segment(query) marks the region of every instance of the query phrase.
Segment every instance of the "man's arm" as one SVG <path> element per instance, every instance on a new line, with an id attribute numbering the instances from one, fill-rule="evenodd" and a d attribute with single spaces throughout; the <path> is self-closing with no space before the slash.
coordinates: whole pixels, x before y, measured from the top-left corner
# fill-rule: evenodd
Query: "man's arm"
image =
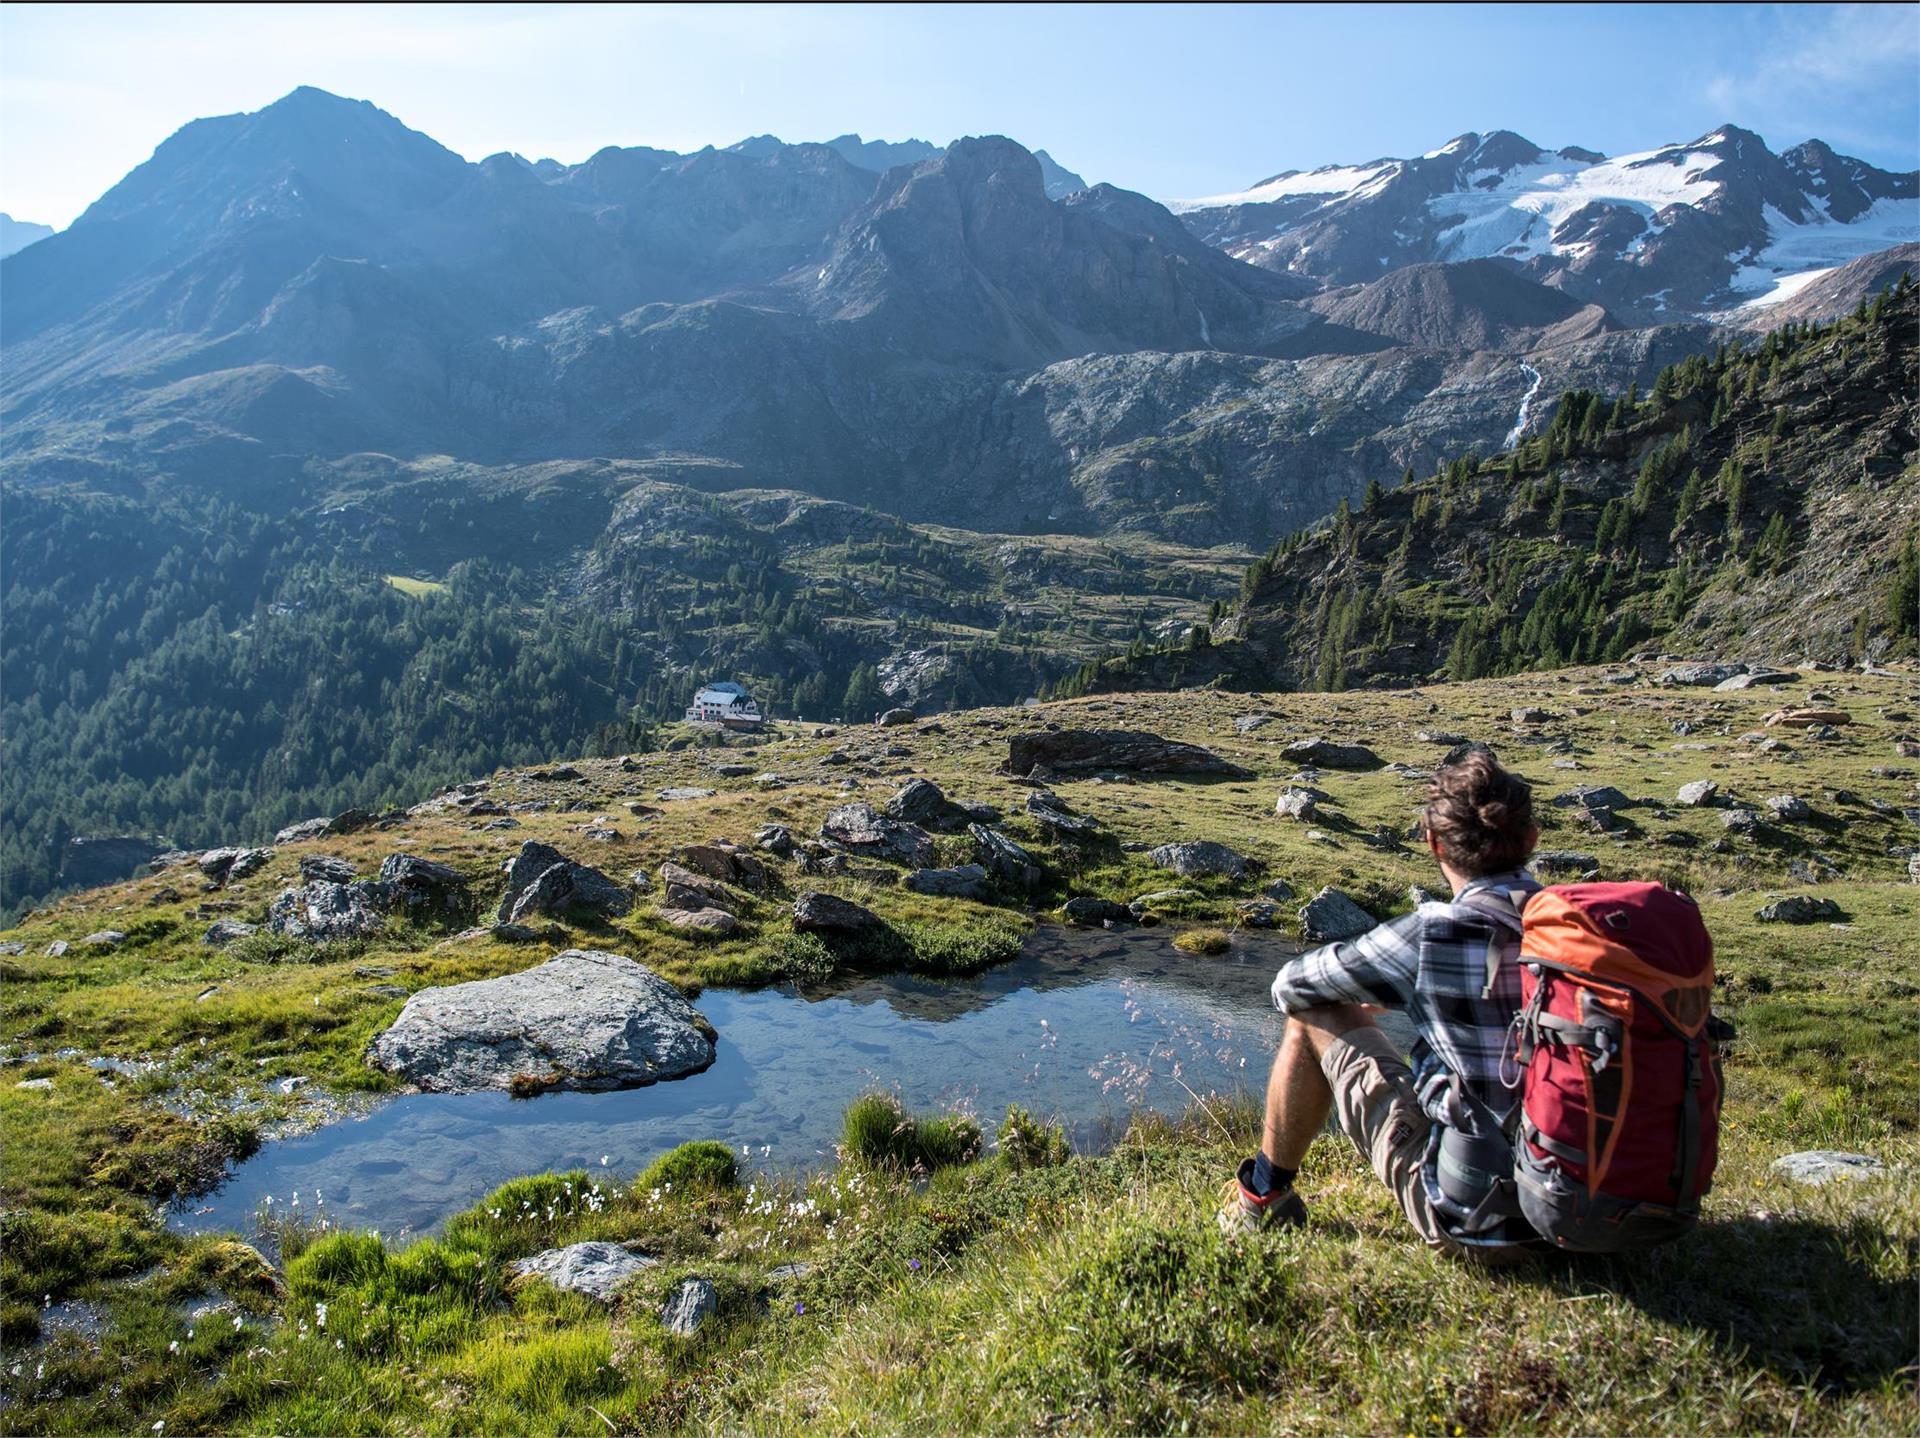
<path id="1" fill-rule="evenodd" d="M 1275 1007 L 1287 1013 L 1339 1004 L 1354 1004 L 1403 1009 L 1412 999 L 1419 958 L 1421 921 L 1417 912 L 1383 923 L 1353 941 L 1336 941 L 1292 960 L 1279 971 L 1271 990 Z"/>

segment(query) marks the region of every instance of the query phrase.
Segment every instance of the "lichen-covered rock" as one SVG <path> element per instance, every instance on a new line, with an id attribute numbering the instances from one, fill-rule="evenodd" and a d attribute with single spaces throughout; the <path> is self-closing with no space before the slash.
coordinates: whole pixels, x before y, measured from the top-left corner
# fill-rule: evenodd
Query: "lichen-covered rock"
<path id="1" fill-rule="evenodd" d="M 1140 730 L 1074 730 L 1040 731 L 1009 739 L 1009 755 L 1003 771 L 1024 777 L 1041 767 L 1062 773 L 1110 770 L 1217 777 L 1252 778 L 1251 772 L 1200 746 L 1169 740 Z"/>
<path id="2" fill-rule="evenodd" d="M 269 906 L 268 927 L 277 934 L 319 942 L 369 937 L 384 927 L 393 896 L 387 886 L 374 881 L 359 880 L 344 884 L 315 879 L 303 887 L 284 890 Z"/>
<path id="3" fill-rule="evenodd" d="M 273 850 L 262 848 L 223 847 L 205 851 L 198 860 L 198 866 L 209 882 L 222 885 L 243 879 L 258 871 L 271 859 Z"/>
<path id="4" fill-rule="evenodd" d="M 1803 799 L 1795 795 L 1783 794 L 1769 797 L 1764 803 L 1777 821 L 1788 823 L 1805 823 L 1813 817 L 1813 809 Z"/>
<path id="5" fill-rule="evenodd" d="M 203 934 L 203 943 L 218 948 L 257 932 L 257 925 L 224 918 L 215 921 Z"/>
<path id="6" fill-rule="evenodd" d="M 1353 938 L 1374 928 L 1377 921 L 1349 897 L 1337 889 L 1325 886 L 1298 911 L 1302 936 L 1311 941 L 1332 941 Z"/>
<path id="7" fill-rule="evenodd" d="M 1615 810 L 1630 807 L 1632 802 L 1627 795 L 1616 787 L 1600 785 L 1577 786 L 1551 800 L 1555 807 Z"/>
<path id="8" fill-rule="evenodd" d="M 770 886 L 771 877 L 764 863 L 744 847 L 724 840 L 716 840 L 705 844 L 686 845 L 675 851 L 675 857 L 683 865 L 712 879 L 757 893 L 763 892 Z"/>
<path id="9" fill-rule="evenodd" d="M 922 777 L 910 780 L 890 798 L 883 811 L 885 818 L 942 832 L 954 832 L 964 827 L 973 818 L 969 810 L 951 801 L 937 785 Z"/>
<path id="10" fill-rule="evenodd" d="M 1705 807 L 1713 804 L 1719 792 L 1718 782 L 1708 779 L 1691 782 L 1680 787 L 1676 795 L 1676 803 L 1689 807 Z"/>
<path id="11" fill-rule="evenodd" d="M 730 937 L 738 931 L 741 922 L 731 912 L 712 907 L 689 909 L 669 908 L 658 911 L 657 917 L 672 927 L 688 933 L 718 938 Z"/>
<path id="12" fill-rule="evenodd" d="M 1212 876 L 1243 878 L 1249 871 L 1249 861 L 1242 855 L 1224 845 L 1209 840 L 1162 845 L 1150 851 L 1149 857 L 1156 866 L 1178 873 L 1185 877 Z"/>
<path id="13" fill-rule="evenodd" d="M 1029 792 L 1024 808 L 1036 824 L 1058 837 L 1067 838 L 1079 838 L 1097 833 L 1100 828 L 1099 821 L 1091 816 L 1077 813 L 1052 791 L 1043 789 Z"/>
<path id="14" fill-rule="evenodd" d="M 714 1060 L 711 1029 L 675 988 L 643 965 L 614 953 L 569 949 L 531 969 L 498 978 L 422 990 L 411 997 L 392 1026 L 375 1039 L 367 1054 L 372 1065 L 432 1092 L 477 1092 L 528 1084 L 551 1089 L 602 1090 L 639 1086 L 700 1071 Z"/>
<path id="15" fill-rule="evenodd" d="M 1279 816 L 1302 820 L 1311 820 L 1317 816 L 1317 802 L 1311 790 L 1295 786 L 1290 786 L 1282 790 L 1276 801 L 1275 812 Z"/>
<path id="16" fill-rule="evenodd" d="M 469 916 L 473 906 L 465 877 L 447 865 L 412 854 L 396 853 L 384 858 L 379 873 L 380 882 L 389 886 L 397 902 L 417 918 L 428 917 L 450 919 Z"/>
<path id="17" fill-rule="evenodd" d="M 542 1280 L 557 1288 L 582 1294 L 603 1303 L 611 1303 L 622 1286 L 659 1261 L 654 1257 L 634 1253 L 620 1245 L 607 1242 L 581 1242 L 562 1248 L 547 1250 L 509 1265 L 515 1274 Z"/>
<path id="18" fill-rule="evenodd" d="M 352 882 L 357 876 L 354 866 L 346 860 L 332 856 L 316 854 L 302 854 L 298 860 L 298 870 L 302 879 L 307 881 L 320 880 L 343 884 Z"/>
<path id="19" fill-rule="evenodd" d="M 1595 872 L 1600 868 L 1600 862 L 1596 854 L 1580 851 L 1552 850 L 1539 850 L 1534 854 L 1527 867 L 1540 877 L 1555 876 L 1577 876 Z"/>
<path id="20" fill-rule="evenodd" d="M 874 722 L 880 727 L 901 727 L 913 724 L 917 717 L 915 710 L 901 706 L 888 709 L 880 714 Z"/>
<path id="21" fill-rule="evenodd" d="M 739 901 L 725 884 L 670 861 L 659 866 L 658 875 L 663 887 L 663 900 L 665 908 L 685 910 L 715 909 L 730 914 L 734 912 Z"/>
<path id="22" fill-rule="evenodd" d="M 1678 664 L 1662 672 L 1656 681 L 1663 685 L 1689 687 L 1713 687 L 1746 671 L 1746 665 L 1704 662 Z"/>
<path id="23" fill-rule="evenodd" d="M 881 815 L 868 804 L 858 803 L 841 806 L 831 811 L 821 825 L 821 837 L 838 846 L 873 857 L 896 860 L 917 868 L 930 867 L 934 860 L 935 848 L 932 837 L 918 826 L 897 821 Z"/>

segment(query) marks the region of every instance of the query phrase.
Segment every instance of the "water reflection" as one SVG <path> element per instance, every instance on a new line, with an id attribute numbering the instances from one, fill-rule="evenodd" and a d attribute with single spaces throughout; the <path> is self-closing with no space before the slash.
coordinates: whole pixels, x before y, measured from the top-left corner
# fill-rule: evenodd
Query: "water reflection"
<path id="1" fill-rule="evenodd" d="M 721 1036 L 714 1066 L 686 1079 L 618 1093 L 556 1094 L 519 1102 L 503 1094 L 406 1096 L 312 1134 L 267 1145 L 219 1190 L 171 1219 L 185 1230 L 250 1230 L 265 1201 L 340 1224 L 400 1235 L 427 1230 L 513 1176 L 577 1166 L 625 1178 L 670 1146 L 698 1137 L 724 1140 L 762 1169 L 797 1169 L 831 1161 L 841 1113 L 860 1091 L 877 1086 L 896 1090 L 913 1108 L 966 1108 L 991 1125 L 1012 1101 L 1065 1124 L 1079 1147 L 1097 1146 L 1140 1108 L 1180 1112 L 1197 1092 L 1259 1092 L 1282 1024 L 1265 999 L 1272 972 L 1294 949 L 1272 936 L 1242 935 L 1221 958 L 1194 958 L 1174 950 L 1165 931 L 1049 931 L 1035 933 L 1021 959 L 963 982 L 943 982 L 904 976 L 869 978 L 814 992 L 708 990 L 698 1002 Z"/>

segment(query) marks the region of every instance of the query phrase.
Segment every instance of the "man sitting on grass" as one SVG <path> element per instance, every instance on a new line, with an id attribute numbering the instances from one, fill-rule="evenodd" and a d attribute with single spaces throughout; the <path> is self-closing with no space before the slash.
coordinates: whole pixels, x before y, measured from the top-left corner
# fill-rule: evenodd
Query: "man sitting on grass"
<path id="1" fill-rule="evenodd" d="M 1540 884 L 1523 868 L 1537 842 L 1528 783 L 1502 768 L 1484 747 L 1471 747 L 1451 757 L 1431 781 L 1423 817 L 1427 841 L 1454 893 L 1348 941 L 1331 943 L 1286 964 L 1272 986 L 1273 1002 L 1290 1018 L 1270 1077 L 1260 1153 L 1243 1162 L 1218 1219 L 1230 1235 L 1307 1221 L 1307 1207 L 1293 1186 L 1297 1169 L 1331 1111 L 1429 1247 L 1491 1261 L 1517 1256 L 1533 1234 L 1518 1216 L 1468 1221 L 1440 1190 L 1439 1141 L 1445 1127 L 1504 1122 L 1519 1098 L 1500 1081 L 1501 1059 L 1521 1003 L 1520 912 Z M 1405 1010 L 1418 1036 L 1406 1058 L 1371 1017 L 1384 1009 Z"/>

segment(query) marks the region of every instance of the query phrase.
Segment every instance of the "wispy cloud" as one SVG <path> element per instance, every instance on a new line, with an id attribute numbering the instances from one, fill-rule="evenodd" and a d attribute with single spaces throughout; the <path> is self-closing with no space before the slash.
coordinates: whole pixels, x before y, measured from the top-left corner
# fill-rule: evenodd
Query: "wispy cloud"
<path id="1" fill-rule="evenodd" d="M 1920 116 L 1920 16 L 1912 4 L 1778 5 L 1753 52 L 1742 57 L 1738 68 L 1720 68 L 1705 84 L 1705 98 L 1725 118 L 1749 117 L 1769 127 L 1769 139 L 1784 144 L 1818 129 L 1827 140 L 1914 145 Z M 1796 126 L 1802 133 L 1781 133 L 1781 126 Z"/>

